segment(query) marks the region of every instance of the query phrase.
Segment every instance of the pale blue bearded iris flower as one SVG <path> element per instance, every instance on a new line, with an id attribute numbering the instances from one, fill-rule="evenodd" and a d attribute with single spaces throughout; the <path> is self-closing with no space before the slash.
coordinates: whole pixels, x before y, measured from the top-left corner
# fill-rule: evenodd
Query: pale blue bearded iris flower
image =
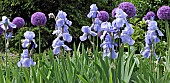
<path id="1" fill-rule="evenodd" d="M 72 49 L 68 47 L 68 46 L 63 43 L 65 42 L 61 40 L 56 38 L 53 42 L 52 47 L 54 48 L 53 51 L 54 54 L 59 54 L 61 50 L 61 47 L 65 48 L 63 49 L 67 51 L 72 50 Z"/>
<path id="2" fill-rule="evenodd" d="M 80 40 L 83 41 L 84 41 L 88 38 L 86 37 L 90 38 L 90 35 L 95 36 L 98 34 L 90 30 L 92 29 L 88 26 L 83 26 L 81 30 L 82 30 L 83 34 L 84 35 L 80 36 Z"/>
<path id="3" fill-rule="evenodd" d="M 100 20 L 98 19 L 100 18 L 95 18 L 94 22 L 93 26 L 92 24 L 94 30 L 98 32 L 96 33 L 100 33 L 102 31 L 101 26 L 102 21 Z"/>
<path id="4" fill-rule="evenodd" d="M 126 28 L 125 26 L 124 30 L 122 30 L 122 32 L 120 36 L 121 39 L 123 43 L 128 43 L 129 45 L 133 45 L 135 42 L 131 37 L 130 35 L 134 33 L 134 29 L 133 29 L 131 24 L 127 23 L 126 24 Z"/>
<path id="5" fill-rule="evenodd" d="M 32 64 L 33 66 L 37 63 L 32 61 L 34 60 L 30 57 L 29 58 L 29 54 L 28 49 L 26 49 L 22 51 L 24 52 L 21 54 L 21 60 L 17 63 L 18 67 L 22 67 L 20 66 L 25 67 L 30 67 Z"/>
<path id="6" fill-rule="evenodd" d="M 66 44 L 65 46 L 64 41 L 71 42 L 72 41 L 72 37 L 69 33 L 69 26 L 73 25 L 72 24 L 72 22 L 66 18 L 67 14 L 65 12 L 61 11 L 59 11 L 56 17 L 56 19 L 53 13 L 48 14 L 51 16 L 49 17 L 55 18 L 56 24 L 55 23 L 56 30 L 54 30 L 52 34 L 58 35 L 56 36 L 58 37 L 54 40 L 52 45 L 53 49 L 53 53 L 55 54 L 59 54 L 60 52 L 61 47 L 63 47 L 65 51 L 66 50 L 71 50 L 71 48 L 69 48 Z M 62 39 L 62 40 L 59 39 L 63 38 Z"/>
<path id="7" fill-rule="evenodd" d="M 9 21 L 9 19 L 5 16 L 3 16 L 2 19 L 2 21 L 0 21 L 1 28 L 4 30 L 8 30 L 11 26 L 11 28 L 16 28 L 16 25 Z"/>
<path id="8" fill-rule="evenodd" d="M 103 59 L 105 56 L 109 56 L 108 57 L 113 59 L 117 58 L 118 55 L 117 54 L 114 49 L 114 44 L 110 35 L 108 34 L 107 34 L 104 41 L 100 46 L 101 47 L 102 47 L 104 51 L 103 54 Z"/>
<path id="9" fill-rule="evenodd" d="M 29 46 L 30 43 L 31 45 L 31 40 L 34 44 L 34 48 L 37 48 L 38 45 L 36 43 L 34 37 L 35 37 L 35 33 L 31 31 L 26 31 L 24 34 L 25 39 L 21 41 L 24 42 L 22 44 L 23 48 L 25 48 Z"/>
<path id="10" fill-rule="evenodd" d="M 90 11 L 87 16 L 89 18 L 96 18 L 97 17 L 98 9 L 96 5 L 97 4 L 92 4 L 90 7 Z"/>
<path id="11" fill-rule="evenodd" d="M 6 39 L 10 39 L 11 38 L 15 36 L 12 36 L 12 32 L 8 32 L 10 33 L 6 34 Z"/>
<path id="12" fill-rule="evenodd" d="M 162 36 L 164 36 L 164 34 L 159 30 L 157 26 L 157 22 L 153 20 L 149 20 L 148 23 L 148 30 L 145 36 L 145 41 L 146 45 L 144 50 L 141 54 L 146 58 L 148 58 L 153 54 L 151 54 L 153 51 L 154 55 L 155 57 L 156 55 L 154 47 L 154 43 L 160 42 L 160 40 L 157 35 Z"/>

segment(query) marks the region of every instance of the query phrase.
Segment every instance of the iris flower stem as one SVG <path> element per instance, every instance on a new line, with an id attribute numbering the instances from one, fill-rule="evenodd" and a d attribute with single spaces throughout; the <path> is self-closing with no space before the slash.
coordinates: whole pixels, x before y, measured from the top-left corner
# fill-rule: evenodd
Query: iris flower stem
<path id="1" fill-rule="evenodd" d="M 154 57 L 155 53 L 154 49 L 155 43 L 153 41 L 153 44 L 151 46 L 151 51 L 150 49 L 151 53 L 150 62 L 151 62 L 150 66 L 150 70 L 153 71 L 153 76 L 157 76 L 156 75 L 153 70 L 154 70 L 155 67 L 154 62 Z"/>
<path id="2" fill-rule="evenodd" d="M 130 45 L 128 45 L 128 54 L 130 57 Z"/>
<path id="3" fill-rule="evenodd" d="M 7 52 L 7 38 L 6 40 L 7 30 L 6 31 L 7 27 L 5 26 L 6 29 L 5 30 L 4 36 L 5 40 L 5 52 L 6 64 L 5 62 L 6 68 L 6 77 L 7 75 L 7 59 L 8 61 Z"/>

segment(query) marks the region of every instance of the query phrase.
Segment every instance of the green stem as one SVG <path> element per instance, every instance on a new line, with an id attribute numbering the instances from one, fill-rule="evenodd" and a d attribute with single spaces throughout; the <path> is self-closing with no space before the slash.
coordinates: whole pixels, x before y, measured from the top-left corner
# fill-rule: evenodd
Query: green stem
<path id="1" fill-rule="evenodd" d="M 40 66 L 40 62 L 41 52 L 41 34 L 40 33 L 41 27 L 39 27 L 39 44 L 38 48 L 39 46 L 39 50 L 38 63 L 38 68 Z"/>
<path id="2" fill-rule="evenodd" d="M 170 55 L 170 32 L 169 27 L 168 20 L 165 20 L 165 22 L 166 34 L 168 46 L 168 55 Z"/>
<path id="3" fill-rule="evenodd" d="M 19 33 L 19 38 L 20 36 L 19 41 L 19 56 L 21 53 L 21 46 L 20 48 L 21 44 L 21 38 Z"/>
<path id="4" fill-rule="evenodd" d="M 130 45 L 128 45 L 128 56 L 130 56 Z"/>
<path id="5" fill-rule="evenodd" d="M 41 39 L 40 28 L 42 27 L 39 27 L 39 58 L 40 60 L 41 48 Z"/>
<path id="6" fill-rule="evenodd" d="M 6 71 L 6 78 L 7 76 L 7 59 L 8 61 L 7 52 L 7 39 L 6 38 L 7 32 L 6 28 L 7 30 L 6 26 L 5 29 L 6 27 L 4 35 L 5 41 L 5 55 L 6 61 L 5 59 Z"/>

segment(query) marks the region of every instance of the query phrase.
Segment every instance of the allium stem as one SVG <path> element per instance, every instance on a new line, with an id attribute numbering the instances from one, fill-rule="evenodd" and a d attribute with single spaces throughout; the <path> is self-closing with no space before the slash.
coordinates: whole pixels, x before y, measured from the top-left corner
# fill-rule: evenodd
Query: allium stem
<path id="1" fill-rule="evenodd" d="M 170 55 L 170 32 L 169 27 L 168 20 L 165 20 L 165 22 L 166 34 L 168 46 L 168 54 L 166 55 Z"/>
<path id="2" fill-rule="evenodd" d="M 21 53 L 21 46 L 20 48 L 21 44 L 21 36 L 19 39 L 19 56 Z M 19 35 L 20 37 L 20 34 Z"/>
<path id="3" fill-rule="evenodd" d="M 41 40 L 40 42 L 41 38 L 41 34 L 40 33 L 41 27 L 39 27 L 39 56 L 38 61 L 40 61 L 41 49 Z M 38 68 L 40 64 L 41 63 L 38 63 Z"/>
<path id="4" fill-rule="evenodd" d="M 42 27 L 39 27 L 39 55 L 40 56 L 41 51 L 41 39 L 40 28 Z M 41 58 L 39 57 L 39 59 Z"/>

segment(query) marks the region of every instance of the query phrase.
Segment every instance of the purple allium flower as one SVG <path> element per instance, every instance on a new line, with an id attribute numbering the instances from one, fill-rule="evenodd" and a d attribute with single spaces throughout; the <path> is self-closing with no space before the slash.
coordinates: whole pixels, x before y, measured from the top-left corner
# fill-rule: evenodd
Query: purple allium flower
<path id="1" fill-rule="evenodd" d="M 112 17 L 114 18 L 116 14 L 116 10 L 119 8 L 114 8 L 112 11 Z"/>
<path id="2" fill-rule="evenodd" d="M 97 19 L 98 17 L 100 21 L 101 20 L 103 22 L 105 22 L 109 20 L 109 16 L 108 12 L 104 11 L 100 11 L 97 15 Z"/>
<path id="3" fill-rule="evenodd" d="M 15 17 L 12 22 L 12 23 L 16 25 L 17 28 L 20 28 L 24 26 L 25 24 L 25 22 L 23 18 L 19 17 Z"/>
<path id="4" fill-rule="evenodd" d="M 38 26 L 42 26 L 46 24 L 47 20 L 47 19 L 44 13 L 40 12 L 34 12 L 36 13 L 32 14 L 31 19 L 31 23 L 34 25 Z"/>
<path id="5" fill-rule="evenodd" d="M 80 36 L 80 40 L 83 41 L 84 41 L 88 38 L 87 37 L 89 38 L 89 35 L 95 36 L 98 35 L 94 32 L 90 30 L 92 29 L 88 26 L 83 26 L 81 30 L 82 30 L 83 34 L 84 35 Z"/>
<path id="6" fill-rule="evenodd" d="M 163 6 L 159 8 L 157 12 L 157 15 L 159 19 L 169 20 L 170 18 L 170 7 L 168 6 Z"/>
<path id="7" fill-rule="evenodd" d="M 151 11 L 149 12 L 145 15 L 144 20 L 151 20 L 152 16 L 154 18 L 155 17 L 155 13 Z"/>
<path id="8" fill-rule="evenodd" d="M 129 17 L 134 17 L 136 14 L 136 9 L 134 5 L 132 3 L 128 2 L 123 2 L 119 4 L 118 8 L 122 9 L 128 16 Z"/>

